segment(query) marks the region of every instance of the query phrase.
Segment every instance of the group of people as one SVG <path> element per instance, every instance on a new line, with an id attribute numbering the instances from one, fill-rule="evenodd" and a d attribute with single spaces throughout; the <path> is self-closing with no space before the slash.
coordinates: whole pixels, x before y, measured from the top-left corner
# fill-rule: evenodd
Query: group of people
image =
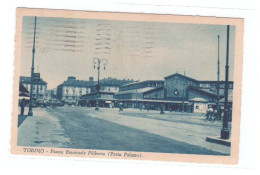
<path id="1" fill-rule="evenodd" d="M 219 111 L 215 108 L 211 106 L 210 106 L 207 111 L 206 114 L 207 121 L 208 120 L 214 120 L 212 121 L 218 120 L 222 120 L 224 117 L 224 111 L 220 109 L 219 110 Z M 163 105 L 161 105 L 160 108 L 160 114 L 165 114 Z M 123 112 L 123 104 L 120 104 L 119 107 L 119 112 Z M 145 106 L 142 106 L 139 108 L 141 112 L 142 111 L 145 109 Z M 231 121 L 231 115 L 233 114 L 229 115 L 229 121 Z M 147 111 L 149 111 L 149 108 L 147 108 Z"/>
<path id="2" fill-rule="evenodd" d="M 21 111 L 21 115 L 24 115 L 24 109 L 26 106 L 26 101 L 24 97 L 20 102 Z"/>
<path id="3" fill-rule="evenodd" d="M 19 107 L 20 105 L 21 111 L 20 115 L 24 115 L 24 112 L 25 108 L 29 102 L 24 99 L 26 98 L 23 98 L 20 102 Z M 44 108 L 48 108 L 48 105 L 46 101 L 42 101 L 41 104 L 38 100 L 36 103 L 33 104 L 38 107 L 39 106 L 43 107 Z"/>
<path id="4" fill-rule="evenodd" d="M 219 111 L 216 109 L 212 107 L 209 107 L 207 111 L 206 116 L 207 120 L 214 120 L 219 119 L 217 120 L 222 120 L 224 116 L 224 110 L 223 112 L 220 108 Z"/>

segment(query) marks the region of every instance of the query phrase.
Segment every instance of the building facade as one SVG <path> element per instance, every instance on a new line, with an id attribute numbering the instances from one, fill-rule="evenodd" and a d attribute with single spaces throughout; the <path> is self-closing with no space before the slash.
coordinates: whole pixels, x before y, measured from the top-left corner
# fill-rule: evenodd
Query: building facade
<path id="1" fill-rule="evenodd" d="M 136 82 L 124 85 L 119 88 L 119 92 L 115 93 L 114 97 L 118 102 L 123 103 L 123 107 L 134 108 L 139 108 L 152 109 L 159 110 L 162 106 L 164 110 L 175 111 L 197 112 L 206 111 L 208 104 L 215 106 L 218 98 L 217 93 L 217 81 L 200 81 L 177 73 L 168 76 L 164 78 L 164 81 L 161 80 Z M 219 85 L 219 99 L 222 99 L 224 96 L 224 92 L 225 82 L 220 80 Z M 229 81 L 229 93 L 232 93 L 233 87 L 233 82 Z"/>
<path id="2" fill-rule="evenodd" d="M 79 100 L 79 104 L 82 106 L 95 107 L 96 105 L 97 99 L 98 101 L 99 107 L 108 107 L 112 108 L 115 107 L 116 101 L 116 99 L 114 99 L 114 92 L 108 92 L 100 91 L 99 93 L 95 92 L 87 94 L 81 96 Z"/>
<path id="3" fill-rule="evenodd" d="M 162 80 L 148 80 L 146 81 L 145 81 L 130 83 L 120 87 L 120 91 L 117 93 L 115 93 L 114 98 L 118 100 L 118 102 L 123 104 L 123 107 L 132 108 L 137 108 L 144 109 L 142 108 L 153 109 L 159 109 L 160 107 L 161 102 L 155 101 L 158 100 L 163 100 L 165 91 L 164 90 L 164 81 Z"/>
<path id="4" fill-rule="evenodd" d="M 92 77 L 89 78 L 89 81 L 79 80 L 76 79 L 76 77 L 71 76 L 65 81 L 57 87 L 57 98 L 63 102 L 64 102 L 67 104 L 72 104 L 77 105 L 79 100 L 79 97 L 82 95 L 91 93 L 91 88 L 95 83 Z"/>
<path id="5" fill-rule="evenodd" d="M 119 87 L 119 91 L 124 91 L 129 90 L 140 89 L 148 87 L 152 87 L 154 88 L 159 87 L 163 87 L 164 85 L 164 81 L 162 80 L 145 80 L 147 81 L 133 82 L 129 83 Z"/>
<path id="6" fill-rule="evenodd" d="M 117 102 L 118 101 L 114 98 L 114 94 L 118 92 L 119 92 L 119 87 L 124 86 L 122 85 L 128 84 L 133 82 L 133 80 L 121 80 L 109 77 L 110 78 L 107 78 L 100 80 L 100 89 L 98 94 L 96 89 L 97 85 L 97 82 L 94 83 L 91 87 L 91 93 L 83 95 L 80 98 L 80 104 L 83 106 L 89 106 L 93 107 L 96 106 L 96 105 L 97 99 L 100 107 L 114 107 L 118 105 Z"/>
<path id="7" fill-rule="evenodd" d="M 126 79 L 121 80 L 114 78 L 109 77 L 101 80 L 100 79 L 99 85 L 100 83 L 100 91 L 107 92 L 115 92 L 113 93 L 119 92 L 121 86 L 125 86 L 123 85 L 131 83 L 134 81 L 132 80 L 124 80 Z M 91 91 L 92 92 L 96 92 L 96 88 L 97 82 L 92 86 Z"/>
<path id="8" fill-rule="evenodd" d="M 42 79 L 40 79 L 37 83 L 35 82 L 33 83 L 32 92 L 33 99 L 46 99 L 47 89 L 47 82 Z M 22 84 L 29 92 L 30 95 L 31 85 L 31 77 L 21 76 L 20 77 L 20 83 L 22 83 Z"/>
<path id="9" fill-rule="evenodd" d="M 194 112 L 194 105 L 201 103 L 200 107 L 201 106 L 205 106 L 205 104 L 209 104 L 213 106 L 214 107 L 216 107 L 216 103 L 218 99 L 217 93 L 217 89 L 218 81 L 200 81 L 186 76 L 178 73 L 176 73 L 169 76 L 165 77 L 165 82 L 166 86 L 165 91 L 166 91 L 165 95 L 165 99 L 169 100 L 178 101 L 182 101 L 181 105 L 177 103 L 172 106 L 170 106 L 171 110 L 185 111 Z M 219 100 L 223 98 L 224 96 L 225 81 L 219 81 Z M 233 82 L 229 80 L 229 93 L 232 93 L 233 89 Z M 202 101 L 197 101 L 200 99 Z M 199 111 L 201 110 L 197 110 L 195 111 Z M 195 101 L 193 100 L 196 99 Z"/>
<path id="10" fill-rule="evenodd" d="M 47 90 L 46 93 L 46 97 L 48 100 L 53 99 L 57 99 L 57 89 L 55 88 L 53 89 Z"/>

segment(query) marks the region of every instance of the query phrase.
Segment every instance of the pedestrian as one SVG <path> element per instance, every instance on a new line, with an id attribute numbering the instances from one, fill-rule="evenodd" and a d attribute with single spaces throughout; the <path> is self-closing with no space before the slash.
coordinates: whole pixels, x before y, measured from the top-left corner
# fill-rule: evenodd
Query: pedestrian
<path id="1" fill-rule="evenodd" d="M 119 106 L 119 112 L 123 112 L 123 108 L 121 103 Z"/>
<path id="2" fill-rule="evenodd" d="M 221 113 L 220 120 L 223 120 L 224 116 L 224 110 L 221 110 Z"/>
<path id="3" fill-rule="evenodd" d="M 47 106 L 46 101 L 43 101 L 43 107 L 46 108 L 47 108 Z"/>
<path id="4" fill-rule="evenodd" d="M 26 103 L 25 105 L 26 101 L 25 103 L 25 98 L 23 98 L 20 103 L 21 111 L 21 115 L 24 115 L 24 110 Z"/>
<path id="5" fill-rule="evenodd" d="M 207 115 L 207 120 L 211 119 L 211 118 L 213 114 L 213 108 L 211 107 L 209 107 L 207 111 L 206 117 Z"/>
<path id="6" fill-rule="evenodd" d="M 216 109 L 218 108 L 214 108 L 214 113 L 215 119 L 219 120 L 220 117 L 218 116 L 220 115 L 218 110 Z"/>
<path id="7" fill-rule="evenodd" d="M 160 114 L 165 114 L 163 110 L 163 104 L 161 104 L 160 109 Z"/>

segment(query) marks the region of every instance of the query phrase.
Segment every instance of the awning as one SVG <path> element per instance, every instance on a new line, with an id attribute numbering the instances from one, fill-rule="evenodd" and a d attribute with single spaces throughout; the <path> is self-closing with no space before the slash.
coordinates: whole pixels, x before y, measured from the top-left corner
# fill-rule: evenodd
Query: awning
<path id="1" fill-rule="evenodd" d="M 177 104 L 181 104 L 184 102 L 180 101 L 176 101 L 164 100 L 160 100 L 146 99 L 136 99 L 138 100 L 134 99 L 118 99 L 118 101 L 127 102 L 144 102 L 159 103 L 164 103 Z M 186 104 L 190 103 L 188 101 L 184 101 L 185 105 Z"/>
<path id="2" fill-rule="evenodd" d="M 30 97 L 19 96 L 19 100 L 20 99 L 30 100 Z"/>
<path id="3" fill-rule="evenodd" d="M 30 97 L 28 93 L 23 92 L 19 92 L 19 97 Z"/>
<path id="4" fill-rule="evenodd" d="M 29 93 L 30 92 L 26 89 L 28 88 L 25 88 L 23 84 L 20 82 L 19 85 L 19 92 Z"/>

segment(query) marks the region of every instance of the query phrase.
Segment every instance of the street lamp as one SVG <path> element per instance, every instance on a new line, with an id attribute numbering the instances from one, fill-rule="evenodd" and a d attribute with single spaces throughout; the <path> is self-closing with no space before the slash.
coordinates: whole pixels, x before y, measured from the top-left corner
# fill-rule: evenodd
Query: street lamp
<path id="1" fill-rule="evenodd" d="M 93 60 L 94 65 L 94 69 L 97 69 L 98 71 L 98 83 L 96 87 L 97 93 L 96 106 L 95 110 L 99 110 L 99 103 L 98 101 L 100 88 L 100 84 L 99 80 L 100 74 L 100 64 L 103 63 L 104 70 L 105 70 L 107 63 L 108 65 L 108 60 L 105 59 L 95 58 Z"/>
<path id="2" fill-rule="evenodd" d="M 32 60 L 31 75 L 31 79 L 30 94 L 30 99 L 29 110 L 28 114 L 29 116 L 33 116 L 32 107 L 33 95 L 33 91 L 32 93 L 33 89 L 34 73 L 34 63 L 35 47 L 35 43 L 36 27 L 36 21 L 37 17 L 35 15 L 34 30 L 34 34 L 33 43 L 32 56 Z"/>
<path id="3" fill-rule="evenodd" d="M 229 27 L 230 27 L 228 24 L 227 29 L 227 43 L 226 60 L 226 65 L 225 69 L 226 67 L 225 74 L 225 98 L 224 111 L 223 126 L 221 132 L 221 139 L 229 139 L 229 135 L 228 122 L 228 115 L 229 111 L 228 106 L 228 88 L 229 82 L 228 84 L 229 70 Z"/>

